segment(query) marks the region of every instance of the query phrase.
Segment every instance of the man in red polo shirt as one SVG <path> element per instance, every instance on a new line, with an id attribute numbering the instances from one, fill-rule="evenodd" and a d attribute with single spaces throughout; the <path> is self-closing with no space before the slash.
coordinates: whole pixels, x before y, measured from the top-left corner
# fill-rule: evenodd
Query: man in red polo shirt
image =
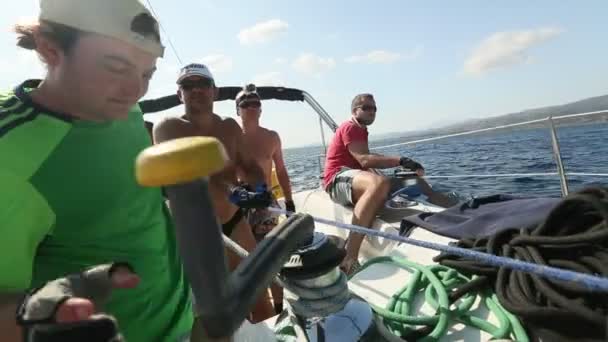
<path id="1" fill-rule="evenodd" d="M 373 94 L 358 94 L 353 100 L 351 106 L 352 117 L 337 129 L 328 149 L 326 159 L 324 177 L 324 187 L 334 202 L 344 205 L 354 205 L 352 224 L 367 227 L 371 227 L 376 214 L 384 204 L 391 190 L 391 179 L 370 170 L 392 168 L 401 166 L 415 171 L 419 177 L 424 175 L 424 169 L 421 164 L 406 157 L 378 155 L 369 151 L 367 126 L 371 125 L 375 119 L 377 109 Z M 363 235 L 351 232 L 348 239 L 346 256 L 342 263 L 342 269 L 348 274 L 358 266 L 358 253 L 364 237 Z M 434 192 L 422 178 L 418 178 L 418 185 L 421 191 L 429 197 L 429 201 L 438 205 L 446 207 L 453 205 L 451 200 L 441 194 Z"/>

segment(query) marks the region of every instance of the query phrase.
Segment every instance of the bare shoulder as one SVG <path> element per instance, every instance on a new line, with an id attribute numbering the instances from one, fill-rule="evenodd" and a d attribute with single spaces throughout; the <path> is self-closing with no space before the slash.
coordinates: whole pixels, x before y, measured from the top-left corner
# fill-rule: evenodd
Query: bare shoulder
<path id="1" fill-rule="evenodd" d="M 187 121 L 179 117 L 168 117 L 154 124 L 153 131 L 154 141 L 159 142 L 182 137 L 189 136 L 193 136 L 192 128 L 191 124 Z"/>
<path id="2" fill-rule="evenodd" d="M 281 140 L 279 135 L 276 131 L 264 128 L 263 128 L 265 136 L 274 143 L 282 141 Z"/>
<path id="3" fill-rule="evenodd" d="M 272 146 L 273 154 L 277 151 L 280 151 L 282 143 L 279 134 L 275 131 L 264 128 L 264 134 L 265 138 L 264 139 L 268 145 L 268 146 Z"/>
<path id="4" fill-rule="evenodd" d="M 190 129 L 191 123 L 184 119 L 180 117 L 168 117 L 161 120 L 154 124 L 154 131 L 159 131 L 163 132 L 164 131 L 181 130 Z"/>
<path id="5" fill-rule="evenodd" d="M 280 138 L 278 133 L 276 131 L 265 128 L 264 129 L 264 130 L 268 136 L 275 138 Z"/>
<path id="6" fill-rule="evenodd" d="M 231 132 L 236 132 L 234 131 L 242 132 L 242 130 L 240 126 L 235 119 L 234 119 L 230 117 L 220 117 L 221 121 L 222 128 L 226 131 Z"/>

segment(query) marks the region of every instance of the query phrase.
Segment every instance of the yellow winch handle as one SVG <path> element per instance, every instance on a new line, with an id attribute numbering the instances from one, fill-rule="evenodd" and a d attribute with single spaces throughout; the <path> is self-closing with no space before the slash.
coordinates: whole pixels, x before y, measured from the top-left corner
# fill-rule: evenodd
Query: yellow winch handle
<path id="1" fill-rule="evenodd" d="M 223 169 L 228 159 L 224 146 L 218 139 L 211 137 L 186 137 L 167 141 L 149 147 L 140 152 L 136 160 L 135 170 L 137 182 L 142 186 L 155 187 L 184 183 L 211 175 Z"/>

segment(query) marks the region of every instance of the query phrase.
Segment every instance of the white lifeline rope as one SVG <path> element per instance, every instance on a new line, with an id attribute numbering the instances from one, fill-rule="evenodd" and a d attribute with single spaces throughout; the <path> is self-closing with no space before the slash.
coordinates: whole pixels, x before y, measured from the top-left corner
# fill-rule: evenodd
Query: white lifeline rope
<path id="1" fill-rule="evenodd" d="M 533 177 L 556 176 L 559 174 L 556 172 L 549 172 L 545 173 L 516 173 L 494 174 L 478 174 L 446 175 L 426 175 L 421 178 L 429 179 L 439 179 L 462 178 L 500 178 L 523 177 Z M 566 176 L 580 177 L 584 176 L 601 177 L 608 177 L 608 173 L 565 173 Z M 415 174 L 407 174 L 408 176 L 412 176 Z"/>
<path id="2" fill-rule="evenodd" d="M 589 290 L 601 292 L 608 292 L 608 278 L 593 276 L 586 274 L 532 263 L 509 258 L 452 246 L 448 246 L 431 242 L 423 241 L 353 225 L 332 221 L 317 217 L 311 215 L 314 221 L 320 223 L 334 226 L 356 232 L 361 234 L 382 237 L 387 239 L 421 247 L 440 251 L 474 260 L 498 267 L 506 267 L 511 269 L 539 275 L 548 278 L 565 281 L 579 283 L 585 285 Z M 268 208 L 269 211 L 287 215 L 294 214 L 284 210 L 273 208 Z"/>

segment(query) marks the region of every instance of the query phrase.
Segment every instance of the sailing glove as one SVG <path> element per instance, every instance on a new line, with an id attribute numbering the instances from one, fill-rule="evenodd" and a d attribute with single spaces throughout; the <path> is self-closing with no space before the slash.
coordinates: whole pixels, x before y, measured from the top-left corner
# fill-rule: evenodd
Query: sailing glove
<path id="1" fill-rule="evenodd" d="M 293 200 L 287 200 L 285 201 L 285 205 L 286 211 L 287 211 L 291 213 L 295 213 L 296 212 L 295 203 L 294 204 Z"/>
<path id="2" fill-rule="evenodd" d="M 85 341 L 90 342 L 123 342 L 124 340 L 119 331 L 117 321 L 113 317 L 103 313 L 95 314 L 84 320 L 67 323 L 60 323 L 56 321 L 56 313 L 60 306 L 67 300 L 71 298 L 85 298 L 91 300 L 98 312 L 109 297 L 113 287 L 111 277 L 113 271 L 120 267 L 125 267 L 132 271 L 132 267 L 125 263 L 114 263 L 95 266 L 78 274 L 74 274 L 48 282 L 44 285 L 29 292 L 20 304 L 17 313 L 17 322 L 24 330 L 24 341 L 31 342 Z"/>
<path id="3" fill-rule="evenodd" d="M 407 169 L 413 170 L 415 171 L 420 169 L 424 171 L 424 167 L 419 163 L 409 158 L 405 157 L 401 157 L 399 162 L 400 166 L 401 166 Z"/>

